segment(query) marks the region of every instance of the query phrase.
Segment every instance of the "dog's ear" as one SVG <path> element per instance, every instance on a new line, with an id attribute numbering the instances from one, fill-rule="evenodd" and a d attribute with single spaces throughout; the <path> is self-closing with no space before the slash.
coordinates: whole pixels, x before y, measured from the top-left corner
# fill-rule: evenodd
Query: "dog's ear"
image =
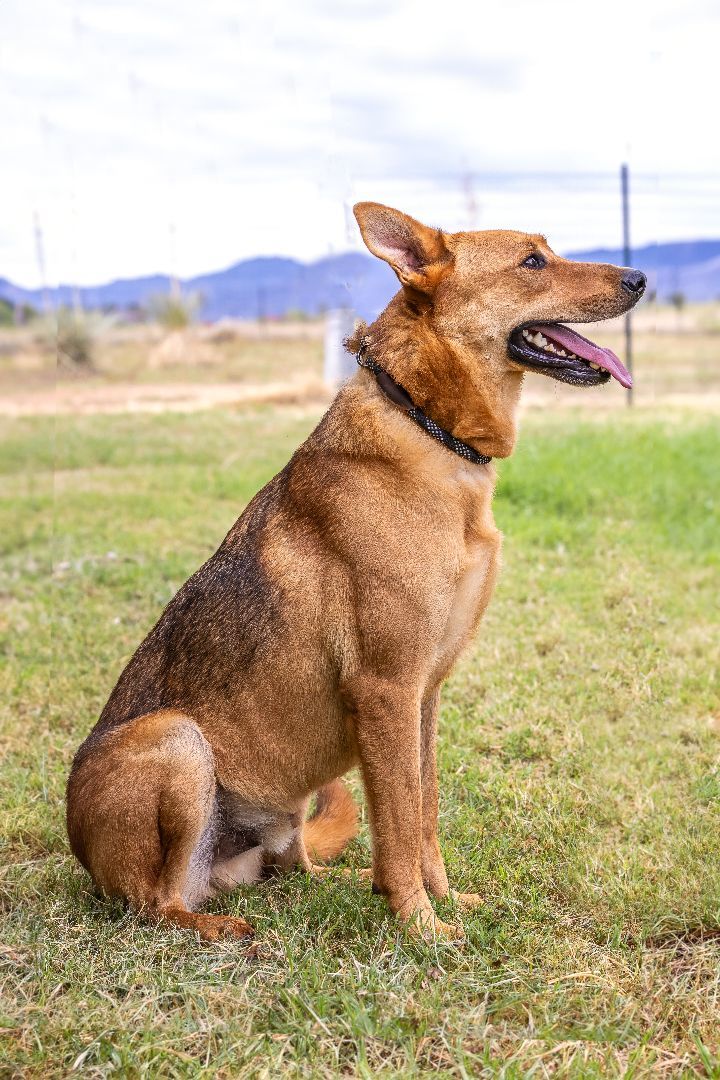
<path id="1" fill-rule="evenodd" d="M 451 256 L 445 244 L 442 232 L 424 225 L 413 218 L 395 209 L 373 202 L 359 202 L 353 208 L 365 244 L 372 253 L 390 264 L 402 284 L 423 292 L 432 292 L 442 272 L 451 263 Z"/>

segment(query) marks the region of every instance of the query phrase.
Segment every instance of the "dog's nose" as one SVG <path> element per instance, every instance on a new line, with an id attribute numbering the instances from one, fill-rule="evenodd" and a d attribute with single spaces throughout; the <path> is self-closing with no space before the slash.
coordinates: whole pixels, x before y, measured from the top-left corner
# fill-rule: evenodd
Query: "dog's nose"
<path id="1" fill-rule="evenodd" d="M 632 269 L 625 272 L 621 281 L 622 287 L 630 294 L 639 297 L 644 292 L 647 281 L 646 275 L 638 270 Z"/>

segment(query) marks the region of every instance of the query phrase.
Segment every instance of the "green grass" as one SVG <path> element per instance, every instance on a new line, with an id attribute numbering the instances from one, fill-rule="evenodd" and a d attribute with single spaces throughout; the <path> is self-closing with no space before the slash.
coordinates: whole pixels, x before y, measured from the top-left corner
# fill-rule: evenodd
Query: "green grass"
<path id="1" fill-rule="evenodd" d="M 121 667 L 179 584 L 214 549 L 247 500 L 284 462 L 317 417 L 311 412 L 260 409 L 187 415 L 91 417 L 4 422 L 0 482 L 4 514 L 0 592 L 3 770 L 1 817 L 0 1076 L 89 1076 L 415 1076 L 720 1076 L 720 737 L 718 706 L 718 431 L 706 418 L 616 415 L 595 421 L 558 415 L 527 419 L 515 457 L 501 465 L 495 516 L 506 535 L 504 573 L 476 642 L 445 689 L 440 738 L 441 838 L 453 884 L 483 893 L 486 906 L 467 917 L 464 946 L 408 943 L 377 896 L 343 879 L 311 884 L 298 873 L 217 902 L 214 910 L 246 914 L 258 931 L 258 948 L 203 944 L 181 932 L 153 927 L 91 895 L 88 878 L 68 855 L 63 823 L 63 786 L 73 752 L 103 705 Z M 366 828 L 343 861 L 357 868 L 368 863 Z"/>

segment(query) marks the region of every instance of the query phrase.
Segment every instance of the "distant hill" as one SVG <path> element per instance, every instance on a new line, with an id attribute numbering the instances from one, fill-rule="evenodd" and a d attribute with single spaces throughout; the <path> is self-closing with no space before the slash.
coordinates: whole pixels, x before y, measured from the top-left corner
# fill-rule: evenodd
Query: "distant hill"
<path id="1" fill-rule="evenodd" d="M 666 301 L 671 294 L 681 292 L 689 301 L 704 301 L 720 299 L 720 240 L 695 240 L 653 244 L 634 249 L 632 255 L 632 265 L 648 273 L 650 287 L 656 290 L 659 299 Z M 596 249 L 568 255 L 572 259 L 622 264 L 623 254 L 621 249 Z"/>
<path id="2" fill-rule="evenodd" d="M 348 306 L 366 318 L 373 318 L 398 288 L 395 276 L 387 265 L 359 251 L 328 256 L 309 264 L 283 257 L 260 257 L 242 261 L 223 270 L 181 281 L 182 290 L 201 294 L 201 318 L 213 321 L 225 316 L 246 318 L 279 317 L 296 310 L 312 316 L 330 308 Z M 673 293 L 682 292 L 689 301 L 720 299 L 720 240 L 700 240 L 655 244 L 633 250 L 632 265 L 646 271 L 659 298 L 666 299 Z M 169 291 L 170 281 L 168 275 L 155 275 L 122 280 L 76 290 L 85 308 L 125 310 L 144 305 L 155 294 Z M 41 307 L 41 290 L 26 290 L 0 277 L 0 296 L 14 303 L 26 303 Z M 620 249 L 599 249 L 572 253 L 568 257 L 577 260 L 623 263 Z M 54 305 L 71 304 L 75 290 L 71 286 L 61 285 L 48 291 Z"/>

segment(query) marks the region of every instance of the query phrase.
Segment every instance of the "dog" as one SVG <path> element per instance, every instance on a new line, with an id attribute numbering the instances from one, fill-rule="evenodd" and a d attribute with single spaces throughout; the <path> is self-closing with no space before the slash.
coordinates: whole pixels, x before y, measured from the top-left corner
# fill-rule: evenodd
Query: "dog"
<path id="1" fill-rule="evenodd" d="M 562 324 L 604 320 L 628 311 L 644 292 L 646 277 L 638 270 L 563 260 L 542 236 L 510 231 L 444 233 L 390 207 L 364 201 L 353 208 L 367 249 L 392 267 L 402 286 L 381 315 L 347 342 L 361 364 L 284 469 L 254 497 L 212 557 L 179 590 L 125 668 L 93 730 L 75 755 L 67 790 L 67 824 L 71 847 L 101 893 L 210 940 L 253 933 L 245 919 L 198 912 L 205 898 L 261 878 L 269 866 L 321 874 L 357 831 L 356 807 L 339 777 L 359 764 L 367 800 L 372 841 L 372 884 L 410 931 L 425 937 L 457 937 L 462 929 L 439 921 L 430 902 L 451 892 L 437 836 L 438 800 L 436 745 L 441 686 L 472 637 L 489 602 L 500 564 L 501 536 L 493 521 L 494 460 L 510 455 L 516 442 L 516 412 L 524 376 L 529 370 L 579 387 L 632 381 L 617 357 Z M 454 894 L 461 911 L 481 902 L 477 894 Z"/>

